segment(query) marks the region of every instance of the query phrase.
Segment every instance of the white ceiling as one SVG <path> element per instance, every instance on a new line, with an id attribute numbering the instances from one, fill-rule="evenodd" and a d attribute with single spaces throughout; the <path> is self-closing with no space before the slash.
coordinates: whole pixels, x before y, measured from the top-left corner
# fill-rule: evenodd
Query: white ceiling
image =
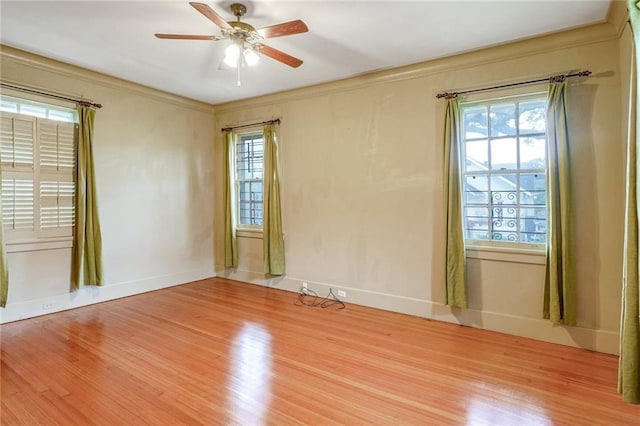
<path id="1" fill-rule="evenodd" d="M 242 88 L 235 87 L 235 71 L 218 69 L 229 41 L 161 40 L 154 37 L 154 33 L 220 34 L 219 28 L 184 1 L 12 1 L 0 0 L 0 43 L 169 92 L 213 104 L 256 96 L 344 78 L 369 72 L 414 63 L 520 39 L 604 21 L 611 0 L 563 0 L 459 1 L 455 0 L 371 1 L 322 1 L 304 0 L 292 1 L 264 0 L 242 1 L 249 9 L 243 20 L 258 28 L 301 18 L 309 28 L 308 33 L 266 40 L 266 44 L 302 59 L 305 63 L 296 70 L 264 56 L 256 67 L 242 70 Z M 209 5 L 227 20 L 235 20 L 228 7 L 235 1 L 199 0 Z"/>

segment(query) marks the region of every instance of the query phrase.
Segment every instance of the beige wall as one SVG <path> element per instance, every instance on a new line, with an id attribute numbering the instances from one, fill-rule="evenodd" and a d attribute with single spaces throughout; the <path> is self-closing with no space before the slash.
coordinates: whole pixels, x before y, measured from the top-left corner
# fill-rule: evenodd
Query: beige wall
<path id="1" fill-rule="evenodd" d="M 98 198 L 103 240 L 104 287 L 72 291 L 69 287 L 71 249 L 60 249 L 9 253 L 10 288 L 7 308 L 2 311 L 2 320 L 6 321 L 105 300 L 213 276 L 213 148 L 214 128 L 212 107 L 62 64 L 2 46 L 1 73 L 3 81 L 94 100 L 104 106 L 96 112 L 94 150 Z"/>
<path id="2" fill-rule="evenodd" d="M 351 302 L 609 352 L 617 351 L 623 231 L 624 143 L 621 128 L 621 63 L 617 30 L 607 23 L 602 25 L 347 80 L 261 98 L 216 106 L 217 127 L 281 117 L 280 138 L 283 222 L 288 273 L 284 279 L 266 279 L 262 272 L 260 239 L 239 238 L 240 264 L 237 270 L 224 270 L 222 239 L 216 238 L 216 266 L 219 274 L 259 284 L 294 290 L 304 281 L 324 295 L 331 288 L 345 290 Z M 570 118 L 572 169 L 574 187 L 578 300 L 578 328 L 553 327 L 541 318 L 544 278 L 544 256 L 528 253 L 509 254 L 470 250 L 468 264 L 470 309 L 459 311 L 443 306 L 442 149 L 444 101 L 435 99 L 435 93 L 448 89 L 464 89 L 540 77 L 589 68 L 594 74 L 590 79 L 573 81 L 570 90 Z M 544 85 L 476 95 L 473 99 L 547 90 Z M 221 140 L 219 134 L 216 143 L 216 182 L 221 183 Z M 218 184 L 215 211 L 222 212 L 221 192 Z M 222 223 L 218 214 L 214 234 L 221 235 Z"/>

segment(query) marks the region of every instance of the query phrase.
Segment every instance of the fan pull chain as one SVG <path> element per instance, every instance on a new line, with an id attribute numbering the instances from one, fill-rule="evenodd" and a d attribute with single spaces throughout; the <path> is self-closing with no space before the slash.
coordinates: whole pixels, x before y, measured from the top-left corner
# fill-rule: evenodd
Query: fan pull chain
<path id="1" fill-rule="evenodd" d="M 243 52 L 241 49 L 240 52 L 238 56 L 236 70 L 237 68 L 237 87 L 241 87 L 241 81 L 240 72 L 242 62 L 241 61 L 243 53 Z"/>

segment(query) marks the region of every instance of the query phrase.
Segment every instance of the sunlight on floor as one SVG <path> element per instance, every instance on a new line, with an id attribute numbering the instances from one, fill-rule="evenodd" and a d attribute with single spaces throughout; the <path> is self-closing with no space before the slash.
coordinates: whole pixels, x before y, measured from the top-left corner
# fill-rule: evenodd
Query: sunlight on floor
<path id="1" fill-rule="evenodd" d="M 272 359 L 271 354 L 271 334 L 261 326 L 254 323 L 246 323 L 234 339 L 230 355 L 230 374 L 228 407 L 233 416 L 243 424 L 256 424 L 263 423 L 270 401 Z"/>
<path id="2" fill-rule="evenodd" d="M 477 396 L 473 396 L 467 410 L 466 426 L 484 425 L 515 424 L 520 426 L 529 425 L 543 426 L 552 424 L 543 407 L 544 403 L 533 396 L 510 388 L 490 383 L 474 383 L 473 388 L 477 389 Z M 514 399 L 513 403 L 506 402 L 504 398 Z M 496 397 L 491 398 L 492 394 Z"/>

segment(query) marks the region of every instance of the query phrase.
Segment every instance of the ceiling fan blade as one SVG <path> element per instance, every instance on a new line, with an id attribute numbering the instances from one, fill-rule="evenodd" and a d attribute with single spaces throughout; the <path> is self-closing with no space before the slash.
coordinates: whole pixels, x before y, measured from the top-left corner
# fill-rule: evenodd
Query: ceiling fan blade
<path id="1" fill-rule="evenodd" d="M 303 33 L 308 31 L 308 28 L 305 23 L 301 20 L 292 21 L 262 28 L 257 30 L 258 34 L 265 38 L 271 38 Z"/>
<path id="2" fill-rule="evenodd" d="M 169 39 L 192 40 L 208 40 L 213 41 L 218 40 L 221 38 L 211 35 L 197 35 L 175 34 L 162 34 L 156 33 L 155 36 L 161 39 Z"/>
<path id="3" fill-rule="evenodd" d="M 275 60 L 285 64 L 294 68 L 296 68 L 302 65 L 303 61 L 299 59 L 285 53 L 279 50 L 268 46 L 263 44 L 257 44 L 253 46 L 255 46 L 258 52 Z"/>
<path id="4" fill-rule="evenodd" d="M 215 24 L 221 28 L 226 29 L 232 29 L 232 27 L 216 12 L 212 8 L 206 4 L 195 2 L 190 2 L 189 4 L 210 20 Z"/>

